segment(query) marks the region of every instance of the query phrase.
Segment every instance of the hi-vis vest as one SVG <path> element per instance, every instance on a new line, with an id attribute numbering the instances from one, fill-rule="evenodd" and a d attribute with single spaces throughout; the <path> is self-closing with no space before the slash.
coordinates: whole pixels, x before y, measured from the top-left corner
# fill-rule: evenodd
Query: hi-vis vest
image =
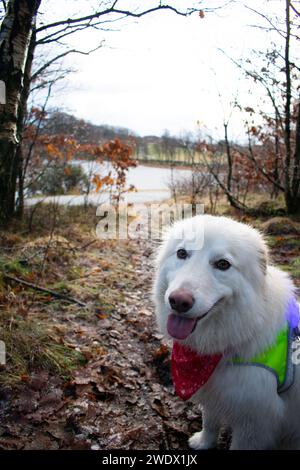
<path id="1" fill-rule="evenodd" d="M 286 323 L 283 328 L 279 331 L 275 342 L 263 352 L 250 359 L 244 359 L 236 356 L 232 361 L 233 365 L 248 365 L 262 367 L 270 371 L 275 375 L 277 382 L 277 386 L 278 394 L 286 390 L 292 385 L 294 378 L 294 365 L 292 361 L 292 346 L 294 341 L 299 338 L 299 332 L 298 328 L 299 320 L 299 307 L 295 300 L 296 299 L 291 299 L 288 306 L 286 314 Z"/>

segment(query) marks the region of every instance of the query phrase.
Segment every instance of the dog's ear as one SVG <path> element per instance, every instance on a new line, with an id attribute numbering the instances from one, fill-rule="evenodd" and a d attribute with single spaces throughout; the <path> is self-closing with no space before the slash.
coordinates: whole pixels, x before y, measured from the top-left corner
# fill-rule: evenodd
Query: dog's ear
<path id="1" fill-rule="evenodd" d="M 266 274 L 268 261 L 268 251 L 266 247 L 264 247 L 258 250 L 259 260 L 258 259 L 260 267 L 263 273 Z"/>

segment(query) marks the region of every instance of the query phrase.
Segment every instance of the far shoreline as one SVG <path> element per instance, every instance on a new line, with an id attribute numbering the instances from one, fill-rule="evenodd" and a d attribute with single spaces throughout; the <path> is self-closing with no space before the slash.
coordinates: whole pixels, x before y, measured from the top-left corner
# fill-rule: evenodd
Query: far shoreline
<path id="1" fill-rule="evenodd" d="M 146 166 L 156 168 L 165 168 L 170 169 L 172 168 L 176 170 L 192 170 L 193 166 L 191 165 L 186 164 L 174 163 L 172 165 L 169 163 L 161 163 L 157 161 L 151 162 L 152 161 L 140 160 L 136 160 L 138 164 L 139 165 Z"/>
<path id="2" fill-rule="evenodd" d="M 137 161 L 137 166 L 143 166 L 151 168 L 159 168 L 172 169 L 172 168 L 176 170 L 192 170 L 194 165 L 185 163 L 182 164 L 178 162 L 174 162 L 173 164 L 160 162 L 156 160 L 155 161 L 143 160 L 135 159 L 136 163 Z M 93 161 L 93 160 L 81 158 L 76 158 L 72 161 L 85 162 Z M 105 160 L 103 161 L 108 161 L 109 163 L 109 159 Z M 98 163 L 101 164 L 100 160 Z"/>

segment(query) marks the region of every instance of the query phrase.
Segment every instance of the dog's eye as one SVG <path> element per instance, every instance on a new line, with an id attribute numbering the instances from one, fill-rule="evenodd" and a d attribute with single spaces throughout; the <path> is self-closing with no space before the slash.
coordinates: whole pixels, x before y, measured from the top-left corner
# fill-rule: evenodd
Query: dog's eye
<path id="1" fill-rule="evenodd" d="M 178 249 L 177 252 L 177 257 L 180 259 L 186 259 L 188 255 L 187 251 L 185 249 L 181 248 L 182 249 Z"/>
<path id="2" fill-rule="evenodd" d="M 214 267 L 218 269 L 223 271 L 228 270 L 231 266 L 231 265 L 228 261 L 224 259 L 220 259 L 214 263 Z"/>

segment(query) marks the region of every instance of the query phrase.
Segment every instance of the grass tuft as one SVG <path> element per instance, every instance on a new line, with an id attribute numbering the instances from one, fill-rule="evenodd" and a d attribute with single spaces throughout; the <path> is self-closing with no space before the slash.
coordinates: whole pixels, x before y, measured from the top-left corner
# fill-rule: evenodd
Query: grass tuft
<path id="1" fill-rule="evenodd" d="M 74 369 L 85 362 L 84 356 L 79 352 L 67 346 L 60 342 L 60 338 L 54 338 L 53 333 L 46 322 L 39 321 L 29 318 L 24 319 L 19 316 L 12 317 L 6 312 L 5 319 L 2 312 L 0 328 L 0 340 L 4 341 L 6 349 L 6 364 L 0 374 L 0 383 L 7 385 L 13 385 L 18 383 L 36 370 L 46 370 L 63 378 L 69 378 Z"/>

